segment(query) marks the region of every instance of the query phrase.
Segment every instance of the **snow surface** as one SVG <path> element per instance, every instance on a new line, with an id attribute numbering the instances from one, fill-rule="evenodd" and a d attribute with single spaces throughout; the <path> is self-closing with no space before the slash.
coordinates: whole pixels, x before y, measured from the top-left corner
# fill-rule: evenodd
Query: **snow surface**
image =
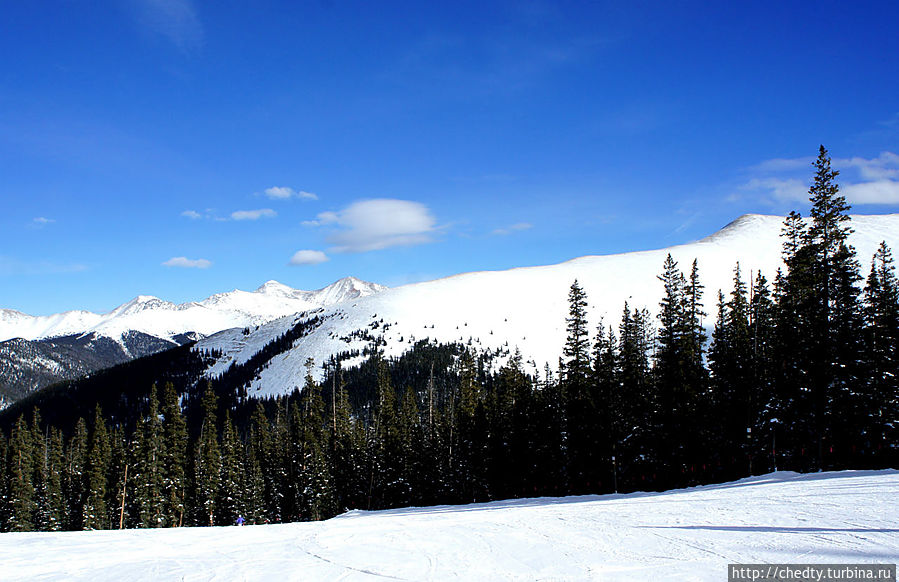
<path id="1" fill-rule="evenodd" d="M 657 278 L 669 252 L 688 276 L 694 258 L 698 260 L 700 280 L 705 287 L 705 327 L 711 332 L 719 288 L 728 294 L 733 286 L 733 269 L 739 261 L 744 283 L 761 270 L 772 286 L 781 261 L 783 216 L 744 215 L 714 234 L 696 242 L 664 249 L 603 256 L 586 256 L 555 265 L 470 273 L 389 289 L 370 296 L 328 307 L 316 314 L 327 317 L 317 330 L 296 342 L 292 350 L 275 358 L 253 383 L 251 395 L 280 395 L 303 383 L 306 359 L 311 356 L 319 365 L 337 352 L 363 349 L 368 343 L 361 339 L 344 340 L 352 331 L 365 329 L 386 340 L 385 353 L 396 356 L 409 349 L 416 340 L 427 338 L 438 341 L 470 343 L 475 348 L 513 352 L 519 348 L 529 372 L 540 373 L 547 362 L 555 370 L 564 345 L 568 291 L 575 278 L 588 295 L 591 335 L 602 318 L 606 326 L 613 325 L 617 331 L 625 301 L 633 308 L 646 308 L 654 315 L 664 289 Z M 899 249 L 899 214 L 853 216 L 851 224 L 856 232 L 849 238 L 857 252 L 864 278 L 867 274 L 873 254 L 882 240 L 893 249 Z M 200 347 L 220 347 L 227 354 L 209 373 L 221 373 L 232 361 L 244 362 L 268 341 L 285 332 L 296 320 L 286 317 L 256 331 L 259 337 L 238 338 L 231 332 L 199 342 Z"/>
<path id="2" fill-rule="evenodd" d="M 238 290 L 214 295 L 202 301 L 176 304 L 155 297 L 141 295 L 105 314 L 100 314 L 84 311 L 72 311 L 46 316 L 31 316 L 14 310 L 0 309 L 0 341 L 17 337 L 30 340 L 93 332 L 120 341 L 123 334 L 129 331 L 138 331 L 162 338 L 171 339 L 182 333 L 193 332 L 209 335 L 225 329 L 260 325 L 280 317 L 373 294 L 387 288 L 383 286 L 348 277 L 316 291 L 306 291 L 294 289 L 275 281 L 268 281 L 253 292 Z"/>
<path id="3" fill-rule="evenodd" d="M 735 482 L 660 493 L 525 499 L 461 506 L 443 506 L 370 512 L 353 511 L 323 522 L 261 526 L 89 532 L 0 534 L 0 580 L 127 580 L 131 582 L 167 580 L 201 581 L 206 580 L 595 580 L 726 581 L 728 563 L 896 563 L 899 555 L 899 470 L 805 474 L 781 472 Z"/>

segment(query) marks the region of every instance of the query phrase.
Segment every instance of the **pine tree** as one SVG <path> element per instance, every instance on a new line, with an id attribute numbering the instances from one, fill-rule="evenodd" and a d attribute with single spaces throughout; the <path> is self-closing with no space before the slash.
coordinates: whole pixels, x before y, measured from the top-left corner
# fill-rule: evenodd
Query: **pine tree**
<path id="1" fill-rule="evenodd" d="M 255 523 L 272 523 L 277 521 L 278 513 L 277 503 L 278 485 L 275 479 L 275 464 L 273 460 L 273 448 L 271 423 L 266 415 L 261 401 L 257 401 L 256 407 L 252 415 L 249 443 L 249 458 L 251 474 L 248 486 L 250 487 L 248 513 Z M 258 468 L 258 476 L 254 473 Z"/>
<path id="2" fill-rule="evenodd" d="M 868 418 L 860 419 L 867 430 L 866 449 L 880 457 L 879 466 L 889 466 L 890 460 L 886 455 L 892 444 L 899 440 L 899 287 L 891 251 L 882 241 L 872 260 L 872 265 L 864 291 L 864 315 L 866 324 L 864 337 L 865 375 L 868 380 L 865 389 L 864 409 L 868 410 Z"/>
<path id="3" fill-rule="evenodd" d="M 659 413 L 658 399 L 653 389 L 649 363 L 650 339 L 652 335 L 649 325 L 649 313 L 644 309 L 630 310 L 627 301 L 624 306 L 621 323 L 619 327 L 620 389 L 627 405 L 622 408 L 622 420 L 623 432 L 620 437 L 621 447 L 617 455 L 620 483 L 626 486 L 639 484 L 645 487 L 647 474 L 651 472 L 657 445 L 655 427 Z"/>
<path id="4" fill-rule="evenodd" d="M 749 305 L 750 319 L 750 335 L 752 348 L 751 363 L 751 389 L 755 397 L 758 412 L 755 425 L 752 430 L 753 446 L 759 459 L 753 463 L 760 472 L 776 470 L 776 432 L 779 422 L 774 382 L 776 310 L 766 278 L 760 271 L 756 276 Z"/>
<path id="5" fill-rule="evenodd" d="M 361 422 L 357 422 L 353 417 L 348 395 L 344 386 L 340 385 L 335 396 L 336 412 L 334 426 L 334 433 L 331 438 L 331 455 L 334 481 L 338 507 L 344 509 L 364 507 L 367 490 L 367 485 L 363 468 L 364 430 Z"/>
<path id="6" fill-rule="evenodd" d="M 621 382 L 621 363 L 616 336 L 612 327 L 605 328 L 602 321 L 597 329 L 593 354 L 593 381 L 597 411 L 596 426 L 598 449 L 596 470 L 602 492 L 617 491 L 617 464 L 623 436 L 626 432 L 628 412 L 628 397 L 623 392 Z"/>
<path id="7" fill-rule="evenodd" d="M 152 385 L 149 397 L 147 414 L 138 430 L 134 451 L 134 492 L 139 525 L 143 528 L 155 528 L 167 526 L 164 512 L 166 499 L 163 469 L 163 463 L 166 456 L 162 422 L 160 418 L 156 386 Z"/>
<path id="8" fill-rule="evenodd" d="M 202 525 L 207 524 L 211 526 L 215 524 L 216 501 L 220 485 L 221 469 L 221 456 L 217 433 L 217 422 L 216 418 L 217 398 L 210 385 L 208 385 L 202 397 L 203 420 L 199 438 L 196 444 L 194 454 L 194 480 L 196 509 L 198 513 L 197 524 Z"/>
<path id="9" fill-rule="evenodd" d="M 806 239 L 806 245 L 814 255 L 812 299 L 808 316 L 809 327 L 806 331 L 813 342 L 812 360 L 808 371 L 811 382 L 813 413 L 813 428 L 817 446 L 817 468 L 831 464 L 824 459 L 825 448 L 841 447 L 845 452 L 848 448 L 851 430 L 842 419 L 853 416 L 854 407 L 851 386 L 857 382 L 859 373 L 858 364 L 860 353 L 858 339 L 861 334 L 861 322 L 857 283 L 860 279 L 859 268 L 854 249 L 847 242 L 852 230 L 849 226 L 849 206 L 840 192 L 835 180 L 839 172 L 831 168 L 831 161 L 826 149 L 821 145 L 815 165 L 816 173 L 809 194 L 811 204 L 811 222 Z"/>
<path id="10" fill-rule="evenodd" d="M 109 529 L 111 525 L 108 520 L 107 495 L 107 472 L 111 454 L 111 448 L 108 435 L 108 431 L 100 409 L 99 404 L 96 409 L 90 440 L 86 471 L 86 481 L 85 485 L 86 497 L 83 509 L 82 523 L 85 530 Z"/>
<path id="11" fill-rule="evenodd" d="M 34 470 L 34 454 L 31 431 L 27 425 L 23 416 L 19 416 L 11 431 L 9 447 L 8 486 L 8 530 L 13 531 L 32 531 L 34 527 L 33 520 L 35 507 L 34 502 L 33 474 Z"/>
<path id="12" fill-rule="evenodd" d="M 689 434 L 687 430 L 695 410 L 695 387 L 690 384 L 686 349 L 692 342 L 692 328 L 688 325 L 685 314 L 687 305 L 686 280 L 670 253 L 663 264 L 663 273 L 657 278 L 663 283 L 664 294 L 659 307 L 658 347 L 653 372 L 660 409 L 656 448 L 659 452 L 659 459 L 668 475 L 684 475 L 689 463 L 690 452 L 686 438 Z"/>
<path id="13" fill-rule="evenodd" d="M 568 435 L 567 447 L 569 465 L 568 469 L 569 483 L 574 493 L 585 493 L 593 488 L 587 483 L 596 482 L 596 450 L 598 445 L 594 428 L 596 415 L 595 404 L 589 380 L 590 366 L 588 327 L 586 311 L 588 305 L 586 294 L 575 279 L 569 291 L 569 314 L 566 320 L 568 335 L 563 353 L 567 359 L 564 364 L 562 388 L 561 392 L 565 407 L 565 425 Z"/>
<path id="14" fill-rule="evenodd" d="M 85 471 L 88 455 L 88 429 L 84 418 L 79 418 L 77 422 L 72 436 L 69 441 L 66 452 L 64 478 L 63 487 L 68 515 L 66 521 L 68 530 L 83 530 L 83 511 L 86 494 L 85 489 Z"/>
<path id="15" fill-rule="evenodd" d="M 219 525 L 229 525 L 234 523 L 238 516 L 242 516 L 247 512 L 244 503 L 244 493 L 241 480 L 242 468 L 242 447 L 229 413 L 226 411 L 223 423 L 221 446 L 221 475 L 220 484 L 217 492 L 218 498 L 215 504 L 219 517 L 218 521 Z"/>
<path id="16" fill-rule="evenodd" d="M 164 494 L 164 523 L 170 527 L 182 525 L 185 511 L 186 473 L 186 468 L 188 444 L 187 426 L 172 382 L 167 382 L 164 387 L 163 404 L 163 439 L 162 486 Z"/>
<path id="17" fill-rule="evenodd" d="M 302 485 L 301 498 L 301 514 L 305 519 L 316 520 L 325 519 L 334 515 L 336 510 L 334 487 L 331 472 L 330 461 L 328 457 L 329 445 L 325 428 L 325 408 L 321 393 L 321 388 L 312 375 L 312 361 L 307 362 L 307 371 L 302 396 L 303 401 L 302 432 L 302 448 L 303 452 L 301 480 Z"/>
<path id="18" fill-rule="evenodd" d="M 36 407 L 33 411 L 31 427 L 31 437 L 33 460 L 33 470 L 32 479 L 34 511 L 32 521 L 35 531 L 48 531 L 50 523 L 50 511 L 47 484 L 49 466 L 49 439 L 42 422 L 39 410 Z"/>
<path id="19" fill-rule="evenodd" d="M 0 532 L 4 532 L 9 531 L 7 514 L 10 504 L 8 489 L 9 465 L 8 461 L 9 447 L 9 443 L 1 427 L 0 429 Z"/>
<path id="20" fill-rule="evenodd" d="M 742 279 L 739 264 L 734 269 L 733 289 L 729 301 L 724 301 L 723 295 L 719 295 L 719 312 L 709 356 L 712 374 L 717 413 L 716 417 L 721 423 L 723 461 L 730 469 L 724 478 L 732 478 L 747 474 L 750 470 L 752 452 L 749 440 L 752 435 L 752 429 L 757 423 L 757 403 L 753 399 L 755 392 L 752 380 L 752 343 L 746 285 Z"/>

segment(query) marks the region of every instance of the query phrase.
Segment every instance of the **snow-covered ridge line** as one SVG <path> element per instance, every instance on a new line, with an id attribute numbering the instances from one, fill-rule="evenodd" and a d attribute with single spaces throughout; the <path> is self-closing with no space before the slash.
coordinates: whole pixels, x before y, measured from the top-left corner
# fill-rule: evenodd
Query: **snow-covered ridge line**
<path id="1" fill-rule="evenodd" d="M 17 337 L 30 340 L 80 334 L 95 333 L 116 339 L 129 331 L 138 331 L 163 338 L 170 338 L 190 331 L 205 335 L 235 327 L 257 326 L 282 316 L 363 297 L 383 291 L 387 287 L 350 277 L 346 277 L 324 288 L 312 291 L 298 290 L 274 281 L 268 281 L 252 292 L 237 290 L 213 295 L 201 301 L 176 304 L 151 296 L 141 295 L 104 314 L 85 311 L 72 311 L 46 316 L 31 316 L 11 309 L 0 309 L 0 341 Z"/>
<path id="2" fill-rule="evenodd" d="M 251 393 L 263 396 L 283 394 L 302 382 L 308 356 L 320 364 L 336 353 L 363 350 L 368 342 L 352 332 L 366 330 L 383 339 L 387 356 L 397 356 L 409 349 L 416 340 L 428 339 L 444 343 L 459 342 L 480 350 L 519 351 L 532 372 L 541 371 L 547 362 L 554 370 L 564 344 L 568 289 L 576 278 L 588 296 L 590 326 L 618 326 L 625 301 L 632 308 L 646 308 L 654 314 L 664 290 L 657 278 L 669 252 L 685 272 L 696 258 L 701 282 L 705 287 L 706 328 L 714 325 L 714 308 L 719 288 L 726 294 L 732 289 L 734 268 L 739 261 L 744 282 L 761 271 L 772 285 L 781 261 L 783 216 L 743 215 L 709 237 L 664 249 L 599 256 L 585 256 L 554 265 L 468 273 L 397 287 L 350 302 L 324 308 L 325 321 L 316 330 L 296 342 L 294 349 L 271 361 L 251 387 Z M 899 214 L 852 216 L 850 243 L 855 246 L 864 278 L 878 244 L 884 239 L 892 249 L 899 249 Z M 291 321 L 274 321 L 244 337 L 235 329 L 201 341 L 199 347 L 222 349 L 229 361 L 245 362 L 257 348 L 284 332 Z M 383 321 L 388 326 L 371 329 L 371 323 Z"/>

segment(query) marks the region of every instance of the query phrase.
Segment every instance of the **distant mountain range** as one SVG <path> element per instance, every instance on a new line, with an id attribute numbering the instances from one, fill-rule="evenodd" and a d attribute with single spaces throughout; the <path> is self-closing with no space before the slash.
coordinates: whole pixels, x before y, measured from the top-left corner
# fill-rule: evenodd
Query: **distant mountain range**
<path id="1" fill-rule="evenodd" d="M 385 290 L 383 286 L 348 277 L 319 290 L 311 291 L 298 290 L 274 281 L 268 281 L 252 293 L 239 290 L 217 294 L 198 302 L 176 304 L 151 296 L 139 296 L 107 313 L 99 314 L 86 311 L 72 311 L 46 316 L 33 316 L 9 309 L 0 309 L 0 407 L 42 387 L 61 380 L 72 379 L 99 369 L 186 343 L 226 329 L 254 328 L 280 317 L 364 297 Z"/>
<path id="2" fill-rule="evenodd" d="M 317 291 L 299 291 L 270 280 L 254 292 L 235 291 L 214 295 L 202 301 L 176 305 L 154 297 L 140 296 L 104 315 L 78 311 L 37 318 L 9 310 L 0 310 L 0 358 L 0 397 L 8 402 L 55 379 L 71 378 L 98 368 L 197 339 L 197 349 L 217 349 L 224 354 L 205 372 L 210 377 L 253 359 L 254 373 L 248 393 L 263 396 L 285 393 L 301 385 L 308 357 L 320 364 L 339 352 L 346 356 L 345 367 L 361 361 L 361 351 L 376 340 L 388 355 L 398 355 L 420 340 L 462 343 L 498 355 L 498 362 L 518 349 L 532 372 L 541 372 L 546 364 L 555 369 L 564 344 L 568 289 L 576 278 L 588 295 L 590 326 L 618 326 L 624 304 L 654 313 L 664 290 L 657 277 L 669 252 L 686 273 L 696 258 L 705 294 L 706 328 L 712 329 L 719 288 L 726 294 L 733 288 L 734 267 L 739 262 L 744 282 L 762 271 L 772 285 L 781 261 L 782 216 L 744 215 L 710 236 L 698 241 L 663 249 L 602 256 L 586 256 L 555 265 L 465 274 L 390 289 L 348 277 Z M 899 215 L 853 215 L 850 241 L 855 247 L 865 277 L 877 245 L 883 240 L 893 249 L 899 248 Z M 295 340 L 275 350 L 263 348 L 299 324 L 306 326 Z"/>

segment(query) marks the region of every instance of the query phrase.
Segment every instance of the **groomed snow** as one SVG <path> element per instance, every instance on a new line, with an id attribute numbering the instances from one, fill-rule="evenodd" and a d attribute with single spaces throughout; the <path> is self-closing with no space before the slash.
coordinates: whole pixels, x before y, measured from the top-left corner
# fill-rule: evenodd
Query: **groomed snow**
<path id="1" fill-rule="evenodd" d="M 660 493 L 527 499 L 482 504 L 348 513 L 324 522 L 263 526 L 129 531 L 0 534 L 0 580 L 126 580 L 130 582 L 168 580 L 552 580 L 726 580 L 728 563 L 896 563 L 899 555 L 899 470 L 807 474 L 777 473 L 731 483 Z"/>

